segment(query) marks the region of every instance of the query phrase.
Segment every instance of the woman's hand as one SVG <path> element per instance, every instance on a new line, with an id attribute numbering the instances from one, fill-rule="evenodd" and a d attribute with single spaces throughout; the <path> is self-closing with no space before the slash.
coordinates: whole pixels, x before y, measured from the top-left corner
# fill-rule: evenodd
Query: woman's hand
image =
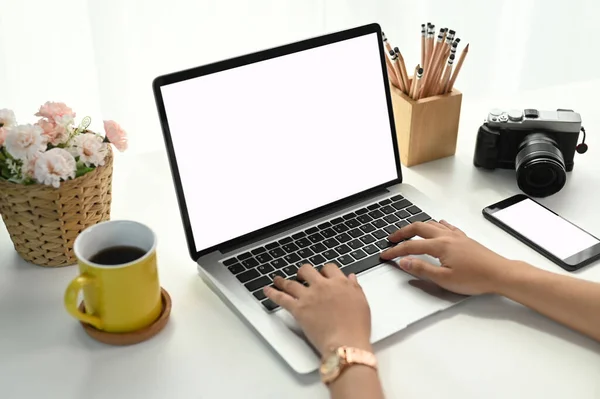
<path id="1" fill-rule="evenodd" d="M 418 277 L 429 280 L 448 290 L 465 295 L 475 295 L 487 293 L 495 293 L 502 276 L 512 267 L 513 263 L 466 236 L 461 230 L 444 221 L 438 222 L 418 222 L 405 227 L 390 235 L 389 240 L 393 242 L 402 242 L 396 246 L 385 251 L 381 254 L 382 259 L 389 260 L 403 256 L 407 256 L 399 261 L 399 266 L 405 271 Z M 420 259 L 412 258 L 408 255 L 418 255 L 427 254 L 439 259 L 442 267 L 432 265 Z M 424 239 L 407 240 L 416 236 Z"/>
<path id="2" fill-rule="evenodd" d="M 320 273 L 310 265 L 302 265 L 297 274 L 299 279 L 307 282 L 309 286 L 305 286 L 299 282 L 276 277 L 274 281 L 275 285 L 279 290 L 268 287 L 264 290 L 267 297 L 291 313 L 299 323 L 308 339 L 321 354 L 343 345 L 349 346 L 371 351 L 370 339 L 371 331 L 371 321 L 370 310 L 365 296 L 357 280 L 355 275 L 345 276 L 335 264 L 326 264 Z"/>

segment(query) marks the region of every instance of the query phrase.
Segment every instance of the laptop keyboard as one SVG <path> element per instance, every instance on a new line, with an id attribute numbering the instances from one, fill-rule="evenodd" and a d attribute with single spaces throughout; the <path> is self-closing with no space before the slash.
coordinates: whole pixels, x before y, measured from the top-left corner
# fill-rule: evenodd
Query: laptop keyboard
<path id="1" fill-rule="evenodd" d="M 319 270 L 327 263 L 335 263 L 347 275 L 352 273 L 359 274 L 381 263 L 379 256 L 380 252 L 394 245 L 387 240 L 388 236 L 400 228 L 414 222 L 431 220 L 430 216 L 399 194 L 391 197 L 286 237 L 227 259 L 222 262 L 267 310 L 272 311 L 279 307 L 264 296 L 263 287 L 272 285 L 274 277 L 278 275 L 286 279 L 297 280 L 297 271 L 304 264 L 309 263 Z"/>

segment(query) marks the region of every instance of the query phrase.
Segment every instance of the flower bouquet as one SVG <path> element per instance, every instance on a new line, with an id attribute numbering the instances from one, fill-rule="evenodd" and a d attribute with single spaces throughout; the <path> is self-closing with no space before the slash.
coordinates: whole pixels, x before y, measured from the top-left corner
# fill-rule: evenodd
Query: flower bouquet
<path id="1" fill-rule="evenodd" d="M 127 137 L 122 128 L 114 121 L 104 121 L 104 136 L 89 130 L 91 119 L 85 116 L 79 124 L 75 124 L 75 112 L 63 103 L 46 102 L 35 115 L 41 118 L 34 124 L 17 124 L 14 113 L 6 109 L 0 109 L 0 212 L 16 250 L 26 260 L 41 266 L 62 266 L 76 263 L 73 251 L 73 243 L 78 234 L 89 226 L 110 219 L 112 172 L 112 145 L 121 152 L 127 149 Z"/>

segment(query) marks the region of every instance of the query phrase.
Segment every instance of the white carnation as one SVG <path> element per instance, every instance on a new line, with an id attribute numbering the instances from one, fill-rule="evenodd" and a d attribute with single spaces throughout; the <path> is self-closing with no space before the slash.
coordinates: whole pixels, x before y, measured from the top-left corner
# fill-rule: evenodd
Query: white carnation
<path id="1" fill-rule="evenodd" d="M 15 126 L 16 124 L 16 118 L 14 112 L 8 109 L 0 109 L 0 127 L 6 128 L 10 128 Z"/>
<path id="2" fill-rule="evenodd" d="M 76 171 L 76 163 L 74 157 L 66 150 L 59 148 L 54 148 L 52 149 L 40 154 L 35 164 L 34 176 L 37 181 L 42 184 L 51 185 L 56 188 L 60 187 L 60 182 L 75 177 Z"/>
<path id="3" fill-rule="evenodd" d="M 8 130 L 5 140 L 5 145 L 7 150 L 13 157 L 24 161 L 38 152 L 45 151 L 47 145 L 45 140 L 42 135 L 43 131 L 39 126 L 28 124 L 26 125 L 20 125 L 12 127 Z"/>
<path id="4" fill-rule="evenodd" d="M 102 137 L 92 133 L 84 133 L 73 138 L 70 145 L 69 151 L 74 157 L 79 157 L 79 161 L 83 162 L 88 168 L 90 165 L 99 166 L 104 165 L 106 155 L 108 150 L 106 145 L 103 141 Z"/>

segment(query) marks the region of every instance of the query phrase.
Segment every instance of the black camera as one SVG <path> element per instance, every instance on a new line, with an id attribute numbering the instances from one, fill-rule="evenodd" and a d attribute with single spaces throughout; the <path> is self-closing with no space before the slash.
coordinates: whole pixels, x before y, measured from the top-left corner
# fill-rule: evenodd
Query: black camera
<path id="1" fill-rule="evenodd" d="M 580 115 L 572 110 L 540 111 L 532 109 L 503 111 L 499 110 L 492 110 L 478 132 L 474 157 L 474 166 L 490 169 L 500 168 L 507 169 L 515 169 L 518 186 L 525 193 L 535 197 L 545 197 L 560 191 L 566 182 L 566 171 L 572 171 L 574 164 L 574 156 L 582 123 Z"/>

